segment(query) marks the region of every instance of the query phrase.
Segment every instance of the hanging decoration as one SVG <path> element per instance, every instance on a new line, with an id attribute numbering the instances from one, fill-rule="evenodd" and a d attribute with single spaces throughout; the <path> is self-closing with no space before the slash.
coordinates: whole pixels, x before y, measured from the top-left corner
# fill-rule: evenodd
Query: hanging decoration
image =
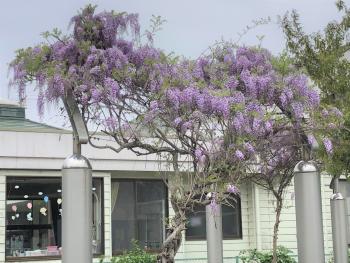
<path id="1" fill-rule="evenodd" d="M 62 199 L 60 198 L 57 199 L 57 203 L 58 205 L 62 204 Z"/>
<path id="2" fill-rule="evenodd" d="M 27 207 L 28 209 L 32 209 L 32 203 L 30 201 L 28 204 L 27 202 Z"/>
<path id="3" fill-rule="evenodd" d="M 47 208 L 46 207 L 42 207 L 41 209 L 40 207 L 40 213 L 45 216 L 47 216 L 46 212 L 47 210 Z"/>
<path id="4" fill-rule="evenodd" d="M 43 200 L 44 200 L 45 203 L 48 203 L 49 199 L 49 197 L 48 196 L 44 196 Z"/>
<path id="5" fill-rule="evenodd" d="M 62 213 L 62 208 L 60 208 L 59 210 L 59 214 L 61 217 Z"/>
<path id="6" fill-rule="evenodd" d="M 12 209 L 13 212 L 16 212 L 17 210 L 17 206 L 16 205 L 12 205 L 11 209 Z"/>
<path id="7" fill-rule="evenodd" d="M 29 221 L 33 221 L 32 214 L 30 211 L 27 215 L 27 220 Z"/>
<path id="8" fill-rule="evenodd" d="M 11 216 L 11 219 L 14 220 L 17 218 L 15 216 Z"/>
<path id="9" fill-rule="evenodd" d="M 19 218 L 20 214 L 19 216 L 19 213 L 16 213 L 15 216 L 17 218 Z"/>

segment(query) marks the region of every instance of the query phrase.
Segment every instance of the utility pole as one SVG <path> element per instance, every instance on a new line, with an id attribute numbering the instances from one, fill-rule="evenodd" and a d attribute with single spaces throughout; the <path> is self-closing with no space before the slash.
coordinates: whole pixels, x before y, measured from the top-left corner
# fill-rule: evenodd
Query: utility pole
<path id="1" fill-rule="evenodd" d="M 294 167 L 295 179 L 294 177 L 295 199 L 296 216 L 297 236 L 298 258 L 298 263 L 310 263 L 314 262 L 321 263 L 325 263 L 323 226 L 322 219 L 322 212 L 320 175 L 316 163 L 311 161 L 301 161 Z"/>

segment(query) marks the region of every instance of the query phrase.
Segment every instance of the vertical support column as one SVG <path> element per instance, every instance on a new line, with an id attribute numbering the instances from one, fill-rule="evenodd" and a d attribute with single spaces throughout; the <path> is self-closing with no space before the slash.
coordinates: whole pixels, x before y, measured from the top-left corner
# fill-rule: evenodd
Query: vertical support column
<path id="1" fill-rule="evenodd" d="M 207 251 L 208 263 L 223 263 L 223 252 L 222 231 L 222 214 L 221 205 L 218 205 L 214 212 L 210 205 L 206 205 L 206 231 L 207 247 Z"/>
<path id="2" fill-rule="evenodd" d="M 331 207 L 332 230 L 333 248 L 334 263 L 348 263 L 348 255 L 347 232 L 347 222 L 346 207 L 345 200 L 342 195 L 340 192 L 333 194 L 330 201 Z"/>
<path id="3" fill-rule="evenodd" d="M 62 263 L 92 263 L 92 172 L 89 160 L 79 154 L 73 154 L 64 161 L 62 172 L 62 197 L 63 201 L 62 206 Z"/>
<path id="4" fill-rule="evenodd" d="M 295 186 L 295 196 L 296 216 L 297 236 L 298 258 L 298 263 L 309 263 L 314 262 L 321 263 L 325 263 L 324 246 L 324 241 L 322 217 L 322 213 L 320 181 L 320 176 L 315 162 L 307 161 L 309 162 L 301 161 L 296 166 L 294 170 L 295 176 L 294 180 Z"/>

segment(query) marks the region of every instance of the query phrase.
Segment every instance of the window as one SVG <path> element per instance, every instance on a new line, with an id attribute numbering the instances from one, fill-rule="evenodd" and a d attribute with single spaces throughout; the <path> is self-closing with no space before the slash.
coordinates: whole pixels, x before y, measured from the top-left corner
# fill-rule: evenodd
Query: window
<path id="1" fill-rule="evenodd" d="M 240 200 L 238 197 L 236 201 L 230 200 L 230 205 L 222 205 L 222 223 L 223 239 L 231 239 L 242 238 L 241 221 L 241 213 Z M 206 221 L 205 206 L 197 206 L 194 211 L 188 214 L 188 221 L 186 231 L 186 240 L 206 240 Z"/>
<path id="2" fill-rule="evenodd" d="M 165 227 L 164 223 L 167 210 L 166 204 L 167 196 L 167 191 L 164 182 L 159 180 L 112 180 L 112 241 L 113 253 L 117 254 L 123 251 L 131 248 L 131 241 L 135 240 L 139 241 L 140 246 L 152 250 L 159 249 L 163 241 L 165 233 Z"/>
<path id="3" fill-rule="evenodd" d="M 25 257 L 48 256 L 59 256 L 61 245 L 61 215 L 62 209 L 61 186 L 61 178 L 18 178 L 7 177 L 7 184 L 6 217 L 6 257 Z M 93 234 L 94 240 L 93 245 L 94 253 L 102 254 L 102 225 L 101 218 L 102 205 L 101 201 L 102 191 L 102 179 L 93 179 Z"/>

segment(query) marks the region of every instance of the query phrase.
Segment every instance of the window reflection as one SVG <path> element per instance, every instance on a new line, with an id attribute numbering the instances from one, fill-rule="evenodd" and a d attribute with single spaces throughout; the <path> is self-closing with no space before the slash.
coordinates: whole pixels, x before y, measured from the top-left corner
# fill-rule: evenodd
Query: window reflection
<path id="1" fill-rule="evenodd" d="M 61 178 L 7 178 L 6 224 L 6 257 L 54 256 L 59 256 L 61 251 L 61 217 L 62 209 L 61 186 Z M 94 240 L 93 245 L 93 253 L 102 253 L 102 222 L 101 213 L 102 205 L 101 201 L 102 191 L 102 179 L 94 179 L 93 182 L 94 191 L 93 196 L 93 236 Z"/>
<path id="2" fill-rule="evenodd" d="M 223 238 L 228 239 L 242 238 L 241 223 L 241 213 L 240 200 L 237 196 L 235 201 L 230 199 L 226 201 L 230 202 L 227 205 L 223 204 L 222 207 L 222 224 Z M 206 212 L 204 206 L 196 206 L 193 212 L 188 213 L 188 219 L 186 231 L 186 240 L 206 240 Z"/>

